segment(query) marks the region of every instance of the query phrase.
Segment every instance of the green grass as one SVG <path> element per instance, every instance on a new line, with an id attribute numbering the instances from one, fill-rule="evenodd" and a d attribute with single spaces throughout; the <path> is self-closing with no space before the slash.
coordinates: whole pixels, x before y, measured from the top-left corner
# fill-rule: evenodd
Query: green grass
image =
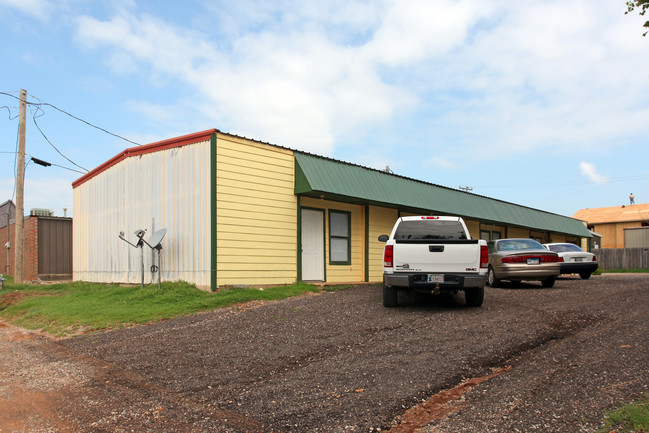
<path id="1" fill-rule="evenodd" d="M 199 290 L 193 285 L 183 282 L 163 282 L 160 290 L 154 285 L 144 287 L 75 282 L 51 285 L 24 285 L 6 284 L 4 290 L 0 290 L 0 318 L 21 327 L 43 331 L 56 336 L 64 336 L 133 326 L 257 300 L 279 300 L 309 292 L 344 289 L 349 286 L 333 286 L 321 288 L 305 283 L 261 289 L 255 288 L 228 288 L 212 293 Z"/>
<path id="2" fill-rule="evenodd" d="M 604 421 L 604 426 L 597 432 L 604 433 L 614 432 L 617 433 L 649 433 L 649 393 L 645 393 L 638 401 L 612 411 L 608 413 Z"/>

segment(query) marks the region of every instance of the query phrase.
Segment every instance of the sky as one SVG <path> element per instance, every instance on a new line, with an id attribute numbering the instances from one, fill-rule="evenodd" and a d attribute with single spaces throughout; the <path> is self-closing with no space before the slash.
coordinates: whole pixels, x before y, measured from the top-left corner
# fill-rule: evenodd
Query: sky
<path id="1" fill-rule="evenodd" d="M 473 193 L 570 217 L 580 209 L 626 205 L 632 192 L 636 203 L 649 203 L 649 37 L 642 37 L 644 17 L 626 11 L 625 0 L 408 0 L 250 1 L 190 0 L 182 1 L 0 0 L 1 52 L 0 101 L 0 203 L 14 198 L 20 88 L 28 91 L 24 209 L 49 208 L 58 216 L 73 216 L 72 182 L 127 148 L 213 128 L 221 131 L 378 169 L 389 167 L 394 173 L 451 188 L 469 187 Z M 35 165 L 31 157 L 52 163 L 50 167 Z"/>

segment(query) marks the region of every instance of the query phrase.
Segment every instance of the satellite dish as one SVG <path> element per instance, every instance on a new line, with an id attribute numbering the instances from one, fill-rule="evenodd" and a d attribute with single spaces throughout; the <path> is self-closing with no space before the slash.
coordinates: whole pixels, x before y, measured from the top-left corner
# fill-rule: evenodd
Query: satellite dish
<path id="1" fill-rule="evenodd" d="M 163 228 L 153 233 L 150 238 L 148 242 L 149 246 L 152 248 L 162 248 L 159 246 L 167 232 L 167 228 Z"/>

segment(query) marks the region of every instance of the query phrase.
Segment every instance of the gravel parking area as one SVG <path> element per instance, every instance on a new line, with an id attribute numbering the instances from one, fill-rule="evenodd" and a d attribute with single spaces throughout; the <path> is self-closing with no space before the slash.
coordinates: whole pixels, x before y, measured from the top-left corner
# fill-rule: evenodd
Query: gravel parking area
<path id="1" fill-rule="evenodd" d="M 585 280 L 562 277 L 551 290 L 532 283 L 486 290 L 483 308 L 465 308 L 462 295 L 454 298 L 400 298 L 401 306 L 395 309 L 382 308 L 380 287 L 368 286 L 240 308 L 210 312 L 136 328 L 56 341 L 9 327 L 0 328 L 0 349 L 11 356 L 0 359 L 0 431 L 46 431 L 289 432 L 404 431 L 415 432 L 591 432 L 597 428 L 605 411 L 649 391 L 649 275 L 604 275 Z"/>

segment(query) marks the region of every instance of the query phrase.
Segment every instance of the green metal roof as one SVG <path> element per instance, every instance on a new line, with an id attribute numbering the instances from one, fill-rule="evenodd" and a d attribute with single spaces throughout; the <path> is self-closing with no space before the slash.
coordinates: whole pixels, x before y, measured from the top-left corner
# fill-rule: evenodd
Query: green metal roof
<path id="1" fill-rule="evenodd" d="M 525 227 L 536 230 L 562 233 L 582 237 L 593 236 L 582 221 L 572 218 L 461 191 L 360 166 L 296 151 L 294 154 L 296 159 L 295 194 L 360 204 L 372 204 L 430 213 L 461 216 L 487 222 Z"/>

